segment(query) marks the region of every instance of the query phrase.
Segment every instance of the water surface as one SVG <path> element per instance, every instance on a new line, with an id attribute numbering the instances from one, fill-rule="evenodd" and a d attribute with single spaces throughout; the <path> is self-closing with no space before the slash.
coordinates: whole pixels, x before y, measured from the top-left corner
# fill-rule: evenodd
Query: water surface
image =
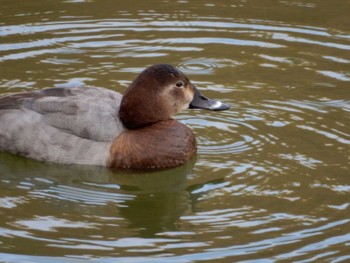
<path id="1" fill-rule="evenodd" d="M 0 262 L 142 262 L 348 262 L 350 258 L 350 156 L 350 42 L 349 1 L 298 0 L 262 1 L 87 1 L 81 0 L 53 1 L 16 1 L 2 0 L 0 13 L 0 94 L 60 86 L 93 85 L 123 92 L 140 71 L 151 64 L 168 63 L 181 69 L 208 96 L 231 103 L 231 110 L 223 112 L 186 111 L 178 115 L 178 119 L 193 129 L 199 145 L 197 158 L 184 167 L 153 173 L 116 173 L 104 168 L 65 166 L 41 163 L 0 152 Z"/>

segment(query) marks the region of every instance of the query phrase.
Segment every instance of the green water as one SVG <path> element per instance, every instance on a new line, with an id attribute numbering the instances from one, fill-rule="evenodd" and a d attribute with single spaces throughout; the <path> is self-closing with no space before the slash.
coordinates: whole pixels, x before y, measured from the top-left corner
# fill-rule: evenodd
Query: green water
<path id="1" fill-rule="evenodd" d="M 83 1 L 16 1 L 2 0 L 0 11 L 0 94 L 58 86 L 94 85 L 122 92 L 141 70 L 152 64 L 169 63 L 181 69 L 207 96 L 228 102 L 232 106 L 229 111 L 221 112 L 187 110 L 176 117 L 194 130 L 198 142 L 198 158 L 184 167 L 153 173 L 117 173 L 104 168 L 65 166 L 41 163 L 0 152 L 0 262 L 291 262 L 348 262 L 350 258 L 350 127 L 350 2 L 342 0 L 218 1 Z"/>

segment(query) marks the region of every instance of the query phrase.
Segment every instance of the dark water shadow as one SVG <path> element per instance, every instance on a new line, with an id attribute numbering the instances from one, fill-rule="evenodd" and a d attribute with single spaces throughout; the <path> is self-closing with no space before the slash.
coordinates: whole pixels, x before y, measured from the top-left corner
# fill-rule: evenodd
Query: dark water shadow
<path id="1" fill-rule="evenodd" d="M 104 217 L 113 218 L 119 218 L 122 222 L 119 226 L 128 227 L 135 234 L 142 237 L 149 237 L 164 231 L 172 231 L 177 229 L 176 224 L 180 217 L 192 210 L 193 202 L 190 198 L 190 193 L 186 190 L 187 184 L 187 178 L 192 172 L 195 160 L 175 169 L 151 172 L 117 172 L 103 167 L 71 166 L 43 163 L 5 153 L 0 153 L 0 187 L 3 191 L 0 197 L 15 196 L 26 199 L 26 211 L 22 213 L 33 218 L 42 214 L 48 214 L 54 218 L 62 218 L 62 213 L 67 218 L 73 218 L 77 220 L 85 220 L 91 216 L 91 223 Z M 110 227 L 101 227 L 101 233 L 106 231 L 106 235 L 111 236 Z M 17 218 L 22 218 L 20 213 Z M 81 215 L 81 219 L 77 216 Z"/>

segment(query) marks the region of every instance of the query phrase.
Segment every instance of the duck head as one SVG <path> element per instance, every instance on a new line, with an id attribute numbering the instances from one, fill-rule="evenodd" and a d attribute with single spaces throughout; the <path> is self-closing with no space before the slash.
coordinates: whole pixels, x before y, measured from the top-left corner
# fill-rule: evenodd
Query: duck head
<path id="1" fill-rule="evenodd" d="M 225 110 L 231 108 L 228 104 L 213 100 L 203 96 L 199 91 L 181 71 L 170 65 L 166 64 L 158 64 L 149 67 L 140 73 L 125 92 L 122 99 L 119 112 L 119 116 L 125 127 L 129 129 L 134 129 L 142 127 L 161 121 L 169 119 L 182 110 L 189 108 L 195 108 L 213 110 Z"/>

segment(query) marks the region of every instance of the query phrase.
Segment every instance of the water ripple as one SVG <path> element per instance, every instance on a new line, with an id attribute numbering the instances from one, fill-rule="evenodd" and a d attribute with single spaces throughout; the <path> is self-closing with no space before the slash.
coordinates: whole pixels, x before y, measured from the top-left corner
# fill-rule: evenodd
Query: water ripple
<path id="1" fill-rule="evenodd" d="M 349 124 L 350 103 L 347 84 L 350 80 L 349 69 L 349 31 L 344 25 L 348 19 L 339 8 L 331 12 L 339 3 L 322 8 L 321 0 L 315 4 L 304 1 L 278 1 L 274 4 L 252 5 L 245 1 L 196 4 L 189 1 L 168 1 L 159 6 L 135 5 L 120 4 L 116 10 L 101 2 L 78 0 L 61 2 L 56 12 L 43 9 L 54 8 L 50 3 L 32 9 L 23 4 L 4 9 L 0 35 L 1 86 L 6 93 L 8 88 L 28 89 L 58 86 L 70 86 L 87 82 L 92 85 L 109 87 L 122 92 L 137 74 L 150 64 L 170 63 L 180 68 L 206 96 L 231 103 L 231 110 L 223 112 L 190 111 L 176 117 L 194 131 L 198 144 L 198 157 L 184 170 L 159 171 L 143 175 L 130 173 L 123 174 L 43 164 L 1 154 L 0 169 L 1 178 L 0 214 L 5 218 L 0 223 L 0 262 L 112 262 L 116 259 L 127 262 L 143 262 L 248 261 L 327 261 L 339 262 L 349 260 L 347 245 L 350 241 L 348 212 L 349 204 L 349 153 L 350 137 Z M 326 12 L 328 19 L 321 19 Z"/>
<path id="2" fill-rule="evenodd" d="M 87 189 L 85 189 L 62 185 L 62 186 L 49 187 L 49 188 L 45 190 L 33 191 L 31 194 L 34 196 L 43 198 L 49 198 L 47 197 L 55 198 L 66 201 L 98 205 L 104 205 L 110 202 L 120 203 L 124 203 L 126 201 L 131 200 L 135 198 L 135 196 L 127 194 L 111 193 L 105 192 L 104 191 L 102 195 L 101 192 Z"/>

